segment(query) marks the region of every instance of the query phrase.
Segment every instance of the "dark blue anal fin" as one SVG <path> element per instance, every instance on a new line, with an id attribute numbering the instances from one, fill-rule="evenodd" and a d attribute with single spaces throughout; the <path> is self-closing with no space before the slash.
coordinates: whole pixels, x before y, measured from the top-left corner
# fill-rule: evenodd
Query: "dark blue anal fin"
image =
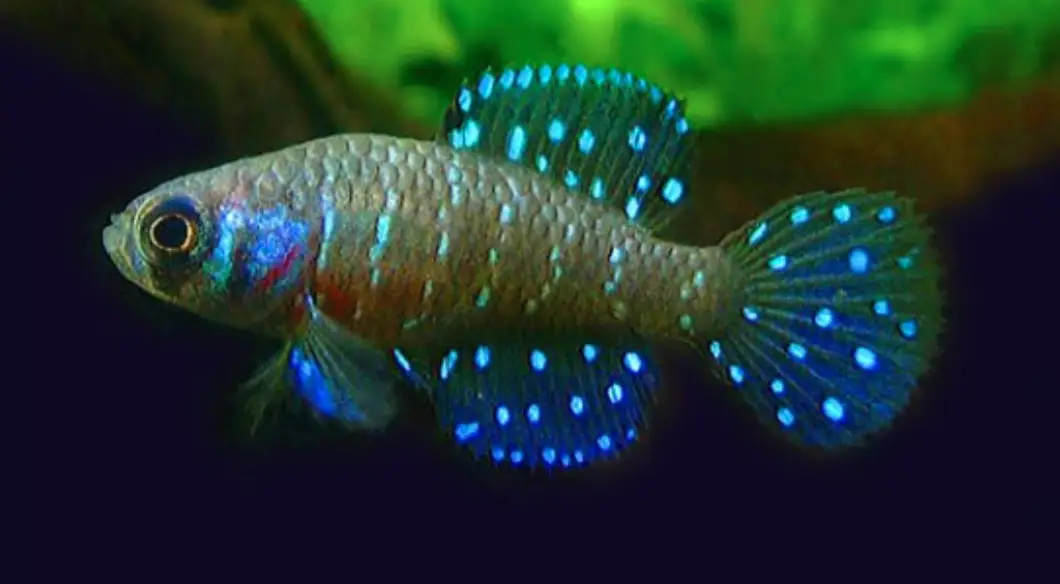
<path id="1" fill-rule="evenodd" d="M 433 379 L 432 396 L 440 425 L 478 458 L 487 458 L 498 464 L 559 469 L 592 465 L 596 461 L 617 458 L 633 444 L 645 427 L 648 410 L 654 401 L 660 377 L 643 341 L 619 342 L 559 337 L 454 346 L 433 362 L 434 369 L 422 377 Z"/>
<path id="2" fill-rule="evenodd" d="M 779 428 L 796 443 L 828 449 L 853 446 L 889 426 L 906 406 L 935 353 L 942 323 L 938 265 L 930 244 L 930 232 L 910 201 L 888 192 L 853 190 L 809 194 L 781 203 L 722 242 L 722 247 L 744 278 L 740 285 L 746 297 L 739 320 L 721 338 L 705 340 L 724 377 L 739 391 L 764 422 Z"/>
<path id="3" fill-rule="evenodd" d="M 653 231 L 661 228 L 677 207 L 687 199 L 693 139 L 680 102 L 649 82 L 623 71 L 565 65 L 527 66 L 496 71 L 486 70 L 477 79 L 463 83 L 445 115 L 439 139 L 455 149 L 473 151 L 524 166 L 547 176 L 573 190 L 617 208 L 631 220 Z"/>
<path id="4" fill-rule="evenodd" d="M 258 427 L 260 420 L 271 407 L 290 395 L 296 395 L 312 408 L 315 414 L 336 422 L 352 430 L 377 430 L 386 427 L 396 413 L 395 387 L 398 379 L 389 356 L 340 326 L 316 308 L 309 299 L 310 324 L 304 334 L 284 347 L 282 351 L 261 368 L 244 386 L 245 413 L 252 431 Z"/>

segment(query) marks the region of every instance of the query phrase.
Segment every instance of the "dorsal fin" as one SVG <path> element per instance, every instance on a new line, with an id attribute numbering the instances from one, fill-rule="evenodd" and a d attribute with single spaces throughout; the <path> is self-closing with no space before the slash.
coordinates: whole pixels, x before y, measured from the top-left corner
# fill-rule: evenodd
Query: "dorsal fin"
<path id="1" fill-rule="evenodd" d="M 526 66 L 520 69 L 509 68 L 497 73 L 487 69 L 476 80 L 464 82 L 446 113 L 439 140 L 458 150 L 469 150 L 507 160 L 542 173 L 576 191 L 619 209 L 632 221 L 652 230 L 660 228 L 673 211 L 687 198 L 693 140 L 680 102 L 645 80 L 623 71 L 564 65 Z"/>

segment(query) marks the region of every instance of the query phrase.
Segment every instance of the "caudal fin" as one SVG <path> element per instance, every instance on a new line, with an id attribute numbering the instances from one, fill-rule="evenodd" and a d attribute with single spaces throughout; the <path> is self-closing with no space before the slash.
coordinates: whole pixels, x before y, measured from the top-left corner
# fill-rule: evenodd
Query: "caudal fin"
<path id="1" fill-rule="evenodd" d="M 796 442 L 826 448 L 847 447 L 888 426 L 906 405 L 934 353 L 942 318 L 938 266 L 929 246 L 929 230 L 912 210 L 912 201 L 889 194 L 849 190 L 835 193 L 814 193 L 788 200 L 725 239 L 721 244 L 742 276 L 743 303 L 739 319 L 719 338 L 711 341 L 708 348 L 722 371 L 764 422 L 776 425 Z"/>

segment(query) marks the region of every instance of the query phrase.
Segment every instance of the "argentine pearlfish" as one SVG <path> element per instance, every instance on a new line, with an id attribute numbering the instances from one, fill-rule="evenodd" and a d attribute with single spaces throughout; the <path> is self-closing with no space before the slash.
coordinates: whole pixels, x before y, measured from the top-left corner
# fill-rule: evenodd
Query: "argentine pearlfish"
<path id="1" fill-rule="evenodd" d="M 853 446 L 890 425 L 904 408 L 935 351 L 941 319 L 940 277 L 927 228 L 908 198 L 857 189 L 806 194 L 786 200 L 712 247 L 686 246 L 658 237 L 660 230 L 690 199 L 692 137 L 681 102 L 647 81 L 622 71 L 547 65 L 484 72 L 460 87 L 434 141 L 368 134 L 334 135 L 171 180 L 136 198 L 102 233 L 106 250 L 124 276 L 151 294 L 209 319 L 282 339 L 285 346 L 244 385 L 248 416 L 257 420 L 284 398 L 301 399 L 317 417 L 357 430 L 383 429 L 396 413 L 395 392 L 403 380 L 428 394 L 443 431 L 478 457 L 510 465 L 576 467 L 619 456 L 643 433 L 661 384 L 655 347 L 675 340 L 693 346 L 761 420 L 798 444 L 830 450 Z"/>

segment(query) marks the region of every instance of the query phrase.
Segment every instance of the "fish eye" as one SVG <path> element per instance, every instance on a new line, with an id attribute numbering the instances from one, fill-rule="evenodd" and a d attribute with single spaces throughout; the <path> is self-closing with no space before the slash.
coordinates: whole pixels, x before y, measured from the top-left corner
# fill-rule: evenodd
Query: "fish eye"
<path id="1" fill-rule="evenodd" d="M 196 226 L 186 217 L 177 213 L 168 213 L 158 216 L 150 225 L 148 231 L 151 243 L 157 249 L 171 253 L 187 253 L 194 247 L 197 233 Z"/>
<path id="2" fill-rule="evenodd" d="M 156 262 L 162 262 L 168 265 L 175 261 L 179 263 L 190 262 L 201 248 L 200 241 L 202 237 L 201 219 L 193 201 L 182 195 L 162 202 L 145 213 L 141 220 L 140 240 L 148 255 Z"/>

